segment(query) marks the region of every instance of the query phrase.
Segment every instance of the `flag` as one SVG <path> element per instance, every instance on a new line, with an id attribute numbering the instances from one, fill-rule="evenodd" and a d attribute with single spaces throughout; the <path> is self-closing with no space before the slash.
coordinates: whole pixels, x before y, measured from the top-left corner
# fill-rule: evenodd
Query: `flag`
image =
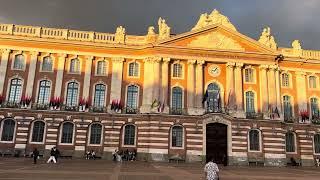
<path id="1" fill-rule="evenodd" d="M 226 106 L 229 110 L 230 108 L 230 101 L 231 95 L 231 91 L 230 89 L 228 96 L 227 106 Z"/>
<path id="2" fill-rule="evenodd" d="M 205 101 L 206 101 L 208 97 L 208 92 L 207 89 L 203 97 L 202 103 L 203 105 Z"/>

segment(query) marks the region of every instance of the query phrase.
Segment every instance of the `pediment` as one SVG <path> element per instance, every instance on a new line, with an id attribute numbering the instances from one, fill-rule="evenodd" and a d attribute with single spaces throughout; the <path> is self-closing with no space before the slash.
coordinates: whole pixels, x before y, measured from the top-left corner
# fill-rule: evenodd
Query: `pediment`
<path id="1" fill-rule="evenodd" d="M 196 49 L 221 50 L 246 52 L 272 53 L 275 53 L 275 51 L 269 48 L 262 45 L 257 41 L 238 32 L 226 27 L 222 25 L 212 25 L 212 26 L 189 32 L 174 36 L 158 43 L 159 45 L 163 45 L 189 48 L 192 49 Z"/>

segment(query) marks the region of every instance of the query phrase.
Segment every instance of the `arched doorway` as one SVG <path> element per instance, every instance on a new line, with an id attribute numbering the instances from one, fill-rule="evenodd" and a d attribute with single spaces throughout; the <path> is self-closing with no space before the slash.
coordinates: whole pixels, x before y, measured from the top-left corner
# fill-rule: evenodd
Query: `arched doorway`
<path id="1" fill-rule="evenodd" d="M 228 164 L 228 159 L 227 161 L 228 155 L 227 153 L 228 149 L 228 145 L 227 128 L 228 126 L 224 124 L 218 123 L 210 123 L 206 125 L 206 160 L 208 161 L 210 157 L 213 157 L 215 162 L 219 164 Z"/>
<path id="2" fill-rule="evenodd" d="M 221 112 L 221 101 L 220 88 L 218 84 L 216 83 L 212 83 L 208 85 L 207 90 L 208 95 L 207 102 L 207 111 L 210 112 L 215 112 L 213 113 Z"/>

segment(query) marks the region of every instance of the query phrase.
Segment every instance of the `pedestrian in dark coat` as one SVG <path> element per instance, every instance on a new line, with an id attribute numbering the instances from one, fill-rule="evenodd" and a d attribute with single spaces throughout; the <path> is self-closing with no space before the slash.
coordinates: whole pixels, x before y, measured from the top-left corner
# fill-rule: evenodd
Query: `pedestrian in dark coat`
<path id="1" fill-rule="evenodd" d="M 33 154 L 34 164 L 37 164 L 37 160 L 39 156 L 39 152 L 36 147 L 33 151 Z"/>
<path id="2" fill-rule="evenodd" d="M 56 162 L 58 162 L 58 157 L 60 156 L 60 152 L 56 147 L 56 151 L 55 156 Z"/>

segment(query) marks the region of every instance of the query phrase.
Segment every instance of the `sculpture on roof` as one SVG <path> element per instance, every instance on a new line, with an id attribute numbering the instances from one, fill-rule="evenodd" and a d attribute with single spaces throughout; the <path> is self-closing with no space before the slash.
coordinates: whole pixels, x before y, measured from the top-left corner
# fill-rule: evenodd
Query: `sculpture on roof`
<path id="1" fill-rule="evenodd" d="M 146 36 L 146 42 L 151 43 L 151 42 L 155 42 L 156 40 L 156 36 L 157 36 L 155 32 L 155 28 L 153 26 L 149 26 L 151 27 L 148 27 L 148 32 Z"/>
<path id="2" fill-rule="evenodd" d="M 226 27 L 235 31 L 236 31 L 236 29 L 235 27 L 226 16 L 222 15 L 218 10 L 214 9 L 210 15 L 206 14 L 208 13 L 201 14 L 201 15 L 197 23 L 193 29 L 191 30 L 197 30 L 206 27 L 210 25 L 216 24 L 220 24 Z"/>
<path id="3" fill-rule="evenodd" d="M 294 40 L 292 43 L 292 48 L 296 50 L 301 50 L 302 48 L 301 44 L 299 40 Z"/>
<path id="4" fill-rule="evenodd" d="M 115 42 L 118 43 L 124 43 L 125 41 L 125 33 L 126 31 L 124 30 L 126 29 L 121 26 L 120 26 L 118 27 L 117 27 L 115 35 Z"/>
<path id="5" fill-rule="evenodd" d="M 160 40 L 170 37 L 170 29 L 171 29 L 166 23 L 165 19 L 163 19 L 160 17 L 158 21 L 159 31 L 159 40 Z"/>
<path id="6" fill-rule="evenodd" d="M 268 47 L 272 49 L 276 50 L 277 48 L 278 47 L 276 42 L 274 36 L 271 35 L 271 28 L 269 27 L 265 27 L 267 28 L 264 28 L 262 33 L 258 41 Z"/>

